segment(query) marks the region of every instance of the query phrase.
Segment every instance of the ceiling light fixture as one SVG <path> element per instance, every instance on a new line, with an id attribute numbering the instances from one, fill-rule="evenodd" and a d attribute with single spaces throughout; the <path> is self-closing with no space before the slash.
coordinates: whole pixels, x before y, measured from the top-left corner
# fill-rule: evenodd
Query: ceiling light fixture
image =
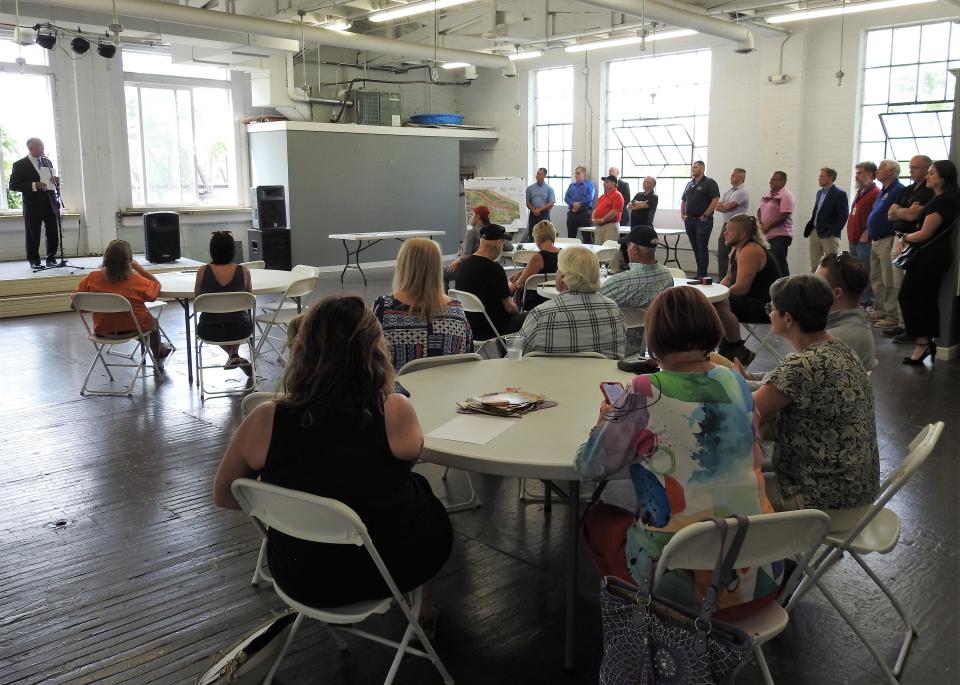
<path id="1" fill-rule="evenodd" d="M 827 17 L 854 14 L 872 11 L 905 7 L 933 2 L 935 0 L 883 0 L 879 2 L 865 2 L 821 9 L 800 11 L 771 16 L 766 19 L 767 23 L 776 24 L 810 20 Z"/>
<path id="2" fill-rule="evenodd" d="M 100 56 L 107 59 L 113 58 L 115 56 L 117 49 L 116 45 L 109 43 L 105 43 L 101 42 L 97 44 L 97 51 Z"/>
<path id="3" fill-rule="evenodd" d="M 599 49 L 603 49 L 638 44 L 645 42 L 659 41 L 696 35 L 699 32 L 689 29 L 681 29 L 677 30 L 643 36 L 629 36 L 629 37 L 575 44 L 565 47 L 564 50 L 569 53 L 575 53 Z"/>
<path id="4" fill-rule="evenodd" d="M 534 50 L 532 51 L 527 51 L 514 53 L 505 55 L 511 60 L 514 61 L 538 58 L 543 55 L 543 50 Z"/>
<path id="5" fill-rule="evenodd" d="M 392 9 L 375 12 L 367 17 L 370 21 L 378 23 L 384 22 L 430 12 L 476 1 L 477 0 L 434 0 L 434 1 L 412 4 Z"/>
<path id="6" fill-rule="evenodd" d="M 346 20 L 339 20 L 317 25 L 321 28 L 329 30 L 342 32 L 347 31 L 352 27 L 352 23 Z"/>
<path id="7" fill-rule="evenodd" d="M 56 33 L 52 31 L 44 33 L 38 33 L 36 37 L 36 44 L 48 50 L 53 50 L 56 45 L 57 39 Z"/>
<path id="8" fill-rule="evenodd" d="M 82 55 L 86 53 L 90 50 L 91 45 L 89 41 L 82 37 L 76 36 L 71 41 L 71 50 L 78 55 Z"/>
<path id="9" fill-rule="evenodd" d="M 442 69 L 450 70 L 459 69 L 471 66 L 469 63 L 463 62 L 446 62 L 441 65 Z"/>

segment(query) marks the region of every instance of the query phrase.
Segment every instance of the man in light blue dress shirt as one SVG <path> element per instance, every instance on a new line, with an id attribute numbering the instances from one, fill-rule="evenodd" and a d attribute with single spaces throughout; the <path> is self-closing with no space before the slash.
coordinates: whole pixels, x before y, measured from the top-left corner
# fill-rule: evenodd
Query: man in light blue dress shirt
<path id="1" fill-rule="evenodd" d="M 593 185 L 586 177 L 586 168 L 578 165 L 575 170 L 575 181 L 569 185 L 564 197 L 564 203 L 568 206 L 567 225 L 568 238 L 575 238 L 580 228 L 592 226 L 591 216 L 596 196 L 596 191 Z M 592 243 L 592 237 L 584 233 L 583 243 Z"/>
<path id="2" fill-rule="evenodd" d="M 727 274 L 730 248 L 726 244 L 723 230 L 727 222 L 736 215 L 748 213 L 749 194 L 744 185 L 746 172 L 743 168 L 736 168 L 732 171 L 730 179 L 731 187 L 724 192 L 716 209 L 723 214 L 723 225 L 721 230 L 717 247 L 718 265 L 718 274 L 721 279 Z"/>
<path id="3" fill-rule="evenodd" d="M 547 169 L 542 167 L 536 171 L 536 182 L 528 186 L 525 193 L 526 206 L 529 211 L 527 233 L 523 238 L 517 237 L 516 242 L 522 242 L 532 235 L 532 228 L 541 221 L 550 220 L 550 211 L 555 203 L 555 192 L 545 181 L 547 174 Z"/>

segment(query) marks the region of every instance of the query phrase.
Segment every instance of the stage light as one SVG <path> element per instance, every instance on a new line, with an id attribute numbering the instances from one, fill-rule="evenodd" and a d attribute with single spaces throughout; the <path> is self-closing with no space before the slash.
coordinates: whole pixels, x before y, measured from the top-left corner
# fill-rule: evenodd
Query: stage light
<path id="1" fill-rule="evenodd" d="M 100 56 L 107 59 L 113 58 L 115 56 L 117 49 L 115 45 L 111 44 L 102 43 L 98 43 L 97 47 L 97 51 Z"/>
<path id="2" fill-rule="evenodd" d="M 79 55 L 82 55 L 89 51 L 91 45 L 89 41 L 79 36 L 77 36 L 71 40 L 71 47 L 74 52 Z"/>
<path id="3" fill-rule="evenodd" d="M 47 33 L 38 33 L 36 39 L 35 43 L 48 50 L 53 50 L 56 45 L 57 37 L 55 32 L 49 32 Z"/>

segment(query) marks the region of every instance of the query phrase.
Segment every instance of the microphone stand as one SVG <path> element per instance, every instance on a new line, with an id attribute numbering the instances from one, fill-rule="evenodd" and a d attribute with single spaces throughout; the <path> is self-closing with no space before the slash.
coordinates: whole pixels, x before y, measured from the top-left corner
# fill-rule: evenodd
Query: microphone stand
<path id="1" fill-rule="evenodd" d="M 86 267 L 73 264 L 67 261 L 64 256 L 64 243 L 62 225 L 61 209 L 64 207 L 60 191 L 60 183 L 58 180 L 54 185 L 55 200 L 51 200 L 51 204 L 55 212 L 58 233 L 60 257 L 59 262 L 52 266 L 46 266 L 44 270 L 59 268 L 66 268 L 82 270 L 86 270 Z M 44 157 L 42 161 L 50 162 Z"/>

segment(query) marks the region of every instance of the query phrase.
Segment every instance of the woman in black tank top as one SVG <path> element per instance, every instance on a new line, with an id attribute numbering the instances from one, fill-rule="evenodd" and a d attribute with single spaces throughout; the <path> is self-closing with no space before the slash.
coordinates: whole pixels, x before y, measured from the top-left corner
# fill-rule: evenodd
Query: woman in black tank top
<path id="1" fill-rule="evenodd" d="M 232 235 L 224 230 L 213 233 L 210 243 L 211 263 L 198 269 L 195 287 L 195 296 L 210 293 L 237 292 L 250 292 L 250 274 L 245 266 L 232 264 L 235 254 L 235 246 Z M 216 313 L 205 312 L 200 314 L 197 324 L 197 335 L 205 340 L 214 342 L 244 339 L 250 336 L 252 331 L 252 323 L 248 312 Z M 239 345 L 220 345 L 229 358 L 225 368 L 241 367 L 247 375 L 251 374 L 249 362 L 238 355 Z M 232 267 L 232 275 L 225 284 L 218 280 L 218 273 L 222 277 L 225 272 L 228 273 Z"/>
<path id="2" fill-rule="evenodd" d="M 556 273 L 559 253 L 560 249 L 555 246 L 556 232 L 555 228 L 551 222 L 544 220 L 534 226 L 532 232 L 538 251 L 531 256 L 530 260 L 522 271 L 516 272 L 510 279 L 510 288 L 515 297 L 518 305 L 526 309 L 530 309 L 547 301 L 535 292 L 525 290 L 524 286 L 529 277 L 538 274 L 552 275 Z"/>
<path id="3" fill-rule="evenodd" d="M 393 578 L 403 593 L 424 586 L 424 605 L 420 620 L 429 621 L 433 612 L 428 585 L 452 552 L 452 531 L 447 513 L 422 476 L 411 471 L 422 449 L 423 435 L 408 399 L 393 392 L 395 374 L 379 322 L 361 298 L 348 296 L 326 298 L 300 318 L 283 379 L 287 394 L 283 399 L 257 407 L 241 424 L 220 464 L 214 484 L 215 502 L 223 507 L 238 508 L 229 489 L 234 478 L 259 476 L 264 482 L 339 500 L 359 514 Z M 333 607 L 391 595 L 365 549 L 349 545 L 329 545 L 303 541 L 272 530 L 268 534 L 268 559 L 271 573 L 284 592 L 299 601 L 318 607 Z"/>

